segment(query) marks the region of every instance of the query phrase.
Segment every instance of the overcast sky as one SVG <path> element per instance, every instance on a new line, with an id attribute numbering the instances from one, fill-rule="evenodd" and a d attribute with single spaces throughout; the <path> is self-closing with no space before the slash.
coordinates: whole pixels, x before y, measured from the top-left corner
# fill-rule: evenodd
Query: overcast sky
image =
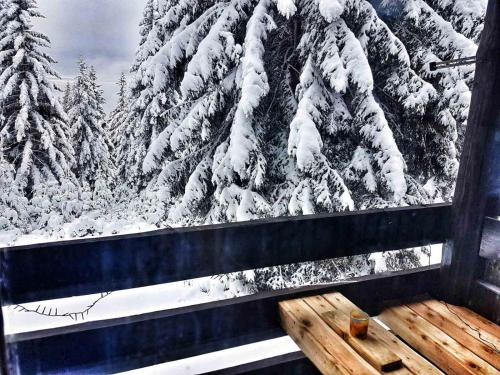
<path id="1" fill-rule="evenodd" d="M 67 79 L 75 76 L 77 68 L 76 63 L 79 56 L 83 56 L 96 67 L 98 78 L 107 99 L 106 110 L 110 110 L 116 102 L 115 94 L 117 90 L 116 83 L 122 71 L 128 72 L 139 40 L 138 27 L 146 0 L 38 0 L 39 9 L 46 18 L 34 20 L 35 29 L 44 33 L 51 39 L 51 48 L 49 54 L 58 62 L 55 67 L 62 77 Z"/>

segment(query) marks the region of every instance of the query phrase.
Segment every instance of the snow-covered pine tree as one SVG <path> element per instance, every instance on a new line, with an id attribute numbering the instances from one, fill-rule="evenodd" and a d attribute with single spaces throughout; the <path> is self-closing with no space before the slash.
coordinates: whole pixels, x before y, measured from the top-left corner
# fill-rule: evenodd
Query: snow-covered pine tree
<path id="1" fill-rule="evenodd" d="M 178 84 L 180 95 L 173 97 L 176 101 L 167 112 L 168 124 L 153 142 L 144 161 L 143 168 L 146 173 L 158 172 L 156 183 L 167 190 L 165 194 L 167 200 L 171 199 L 175 206 L 169 213 L 172 221 L 188 218 L 204 221 L 219 222 L 250 219 L 265 216 L 270 209 L 270 205 L 259 192 L 263 187 L 267 163 L 262 148 L 263 125 L 256 110 L 269 89 L 262 59 L 267 35 L 274 27 L 274 23 L 268 12 L 271 5 L 270 1 L 231 1 L 226 3 L 215 2 L 199 3 L 198 12 L 193 15 L 184 4 L 185 9 L 179 18 L 188 22 L 193 19 L 187 26 L 177 30 L 152 60 L 159 64 L 162 80 L 155 80 L 162 87 L 174 87 Z M 246 25 L 248 33 L 239 34 L 240 42 L 235 39 L 241 25 Z M 185 70 L 183 77 L 177 74 Z"/>
<path id="2" fill-rule="evenodd" d="M 279 196 L 282 203 L 287 198 L 288 213 L 318 212 L 363 207 L 398 205 L 404 202 L 425 201 L 428 197 L 423 188 L 422 172 L 408 171 L 406 157 L 411 160 L 413 149 L 403 154 L 390 128 L 410 113 L 422 118 L 436 90 L 412 70 L 407 52 L 402 43 L 378 17 L 374 8 L 366 1 L 351 2 L 350 9 L 331 8 L 306 0 L 285 6 L 287 11 L 284 18 L 277 14 L 272 3 L 267 1 L 198 2 L 198 12 L 175 13 L 180 21 L 172 35 L 166 35 L 164 44 L 153 57 L 144 63 L 145 69 L 140 80 L 159 92 L 178 87 L 168 98 L 171 102 L 163 117 L 164 128 L 153 141 L 143 164 L 144 173 L 154 175 L 153 181 L 166 188 L 166 200 L 172 200 L 174 207 L 169 214 L 172 221 L 195 216 L 197 220 L 222 221 L 260 217 L 272 211 L 283 213 L 284 203 L 274 210 L 269 204 L 269 196 Z M 284 129 L 270 124 L 268 114 L 279 106 L 285 102 L 291 110 L 287 148 L 296 170 L 291 172 L 289 163 L 284 179 L 287 189 L 277 192 L 265 183 L 269 168 L 263 144 Z M 290 63 L 283 73 L 288 88 L 281 90 L 283 83 L 277 81 L 271 98 L 266 66 L 271 70 L 283 64 L 283 56 L 273 55 L 272 50 L 288 50 Z M 389 108 L 379 96 L 394 97 L 398 118 L 387 120 L 385 112 Z M 382 56 L 387 64 L 374 73 L 372 67 Z M 297 12 L 293 21 L 286 18 L 294 8 Z M 276 32 L 273 13 L 280 26 Z M 295 30 L 292 39 L 284 32 Z M 296 23 L 298 16 L 302 21 L 301 30 Z M 415 134 L 406 134 L 404 141 L 411 139 Z M 345 12 L 346 22 L 339 16 Z M 351 192 L 357 197 L 352 203 Z"/>
<path id="3" fill-rule="evenodd" d="M 140 31 L 141 39 L 131 71 L 131 78 L 129 88 L 129 109 L 127 119 L 128 128 L 123 132 L 130 136 L 120 137 L 120 144 L 116 146 L 123 151 L 123 155 L 126 155 L 126 161 L 118 165 L 118 176 L 125 180 L 134 187 L 144 187 L 145 180 L 143 176 L 142 163 L 151 142 L 163 128 L 165 122 L 163 114 L 168 107 L 174 90 L 168 87 L 159 87 L 154 85 L 155 77 L 145 73 L 146 69 L 155 70 L 155 64 L 152 59 L 170 33 L 170 24 L 178 19 L 175 10 L 175 6 L 171 7 L 175 2 L 170 0 L 149 0 L 146 5 L 140 25 Z M 194 12 L 196 8 L 196 2 L 191 1 L 193 6 L 189 11 Z"/>
<path id="4" fill-rule="evenodd" d="M 426 151 L 433 159 L 429 159 L 429 170 L 427 177 L 426 190 L 435 198 L 447 200 L 451 198 L 457 171 L 459 154 L 464 136 L 470 100 L 470 89 L 473 78 L 473 67 L 464 67 L 434 72 L 429 71 L 429 62 L 472 56 L 476 54 L 477 46 L 472 40 L 461 34 L 434 9 L 426 2 L 422 0 L 385 0 L 383 4 L 383 10 L 392 14 L 388 21 L 394 32 L 404 43 L 411 57 L 411 65 L 424 79 L 433 84 L 436 91 L 429 110 L 433 121 L 428 128 L 433 132 L 427 132 Z M 464 18 L 470 17 L 467 8 L 462 8 Z"/>
<path id="5" fill-rule="evenodd" d="M 97 181 L 102 180 L 106 183 L 110 183 L 113 175 L 112 163 L 105 133 L 102 127 L 103 111 L 99 98 L 96 94 L 95 77 L 92 76 L 86 62 L 82 59 L 78 62 L 79 72 L 74 83 L 72 92 L 71 107 L 68 114 L 72 133 L 72 139 L 76 156 L 76 162 L 74 166 L 74 171 L 83 187 L 89 186 L 91 190 L 95 189 Z M 99 182 L 99 187 L 103 184 Z"/>
<path id="6" fill-rule="evenodd" d="M 4 160 L 13 166 L 15 173 L 15 183 L 30 198 L 33 193 L 33 187 L 52 179 L 60 181 L 72 178 L 71 167 L 74 162 L 74 153 L 68 137 L 67 117 L 57 97 L 57 89 L 50 80 L 59 77 L 52 67 L 54 60 L 43 51 L 50 43 L 49 39 L 42 34 L 32 30 L 31 17 L 41 17 L 34 0 L 4 0 L 0 13 L 0 75 L 0 93 L 4 120 L 1 125 L 0 134 L 0 152 Z"/>
<path id="7" fill-rule="evenodd" d="M 97 107 L 96 107 L 98 115 L 99 121 L 103 129 L 107 129 L 106 118 L 106 114 L 104 108 L 105 100 L 103 90 L 101 89 L 101 85 L 98 84 L 97 75 L 95 68 L 92 64 L 89 69 L 89 77 L 91 93 L 95 100 Z"/>
<path id="8" fill-rule="evenodd" d="M 72 87 L 70 81 L 66 82 L 66 83 L 63 95 L 62 102 L 63 109 L 64 109 L 66 113 L 68 112 L 71 106 L 72 91 Z"/>
<path id="9" fill-rule="evenodd" d="M 118 98 L 117 104 L 110 114 L 108 120 L 108 132 L 113 145 L 113 158 L 116 166 L 126 162 L 126 150 L 120 148 L 127 144 L 127 141 L 121 138 L 128 138 L 131 136 L 127 132 L 128 128 L 127 117 L 128 104 L 127 89 L 127 82 L 125 74 L 122 72 L 119 81 L 117 82 L 118 90 L 117 94 Z"/>

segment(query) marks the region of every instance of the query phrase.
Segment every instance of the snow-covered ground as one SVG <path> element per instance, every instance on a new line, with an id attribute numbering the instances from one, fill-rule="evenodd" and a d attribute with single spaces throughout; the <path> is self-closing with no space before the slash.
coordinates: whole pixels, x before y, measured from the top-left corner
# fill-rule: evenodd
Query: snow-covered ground
<path id="1" fill-rule="evenodd" d="M 80 228 L 87 226 L 94 228 L 98 228 L 98 232 L 84 237 L 103 237 L 120 234 L 140 233 L 157 230 L 158 227 L 145 221 L 144 219 L 139 217 L 132 220 L 127 220 L 121 219 L 110 221 L 108 216 L 100 217 L 93 217 L 93 215 L 85 215 L 70 222 L 62 224 L 59 230 L 55 233 L 44 230 L 36 230 L 28 234 L 21 234 L 16 230 L 10 230 L 0 231 L 0 247 L 17 246 L 41 243 L 54 242 L 66 240 L 76 240 L 82 238 L 74 236 L 75 228 Z"/>
<path id="2" fill-rule="evenodd" d="M 6 335 L 78 324 L 84 322 L 117 318 L 176 308 L 223 299 L 248 295 L 250 291 L 237 282 L 228 282 L 224 278 L 206 277 L 191 280 L 116 291 L 106 295 L 96 294 L 49 300 L 17 305 L 9 305 L 2 308 L 4 316 L 4 329 Z M 82 315 L 89 305 L 96 303 L 92 308 Z"/>

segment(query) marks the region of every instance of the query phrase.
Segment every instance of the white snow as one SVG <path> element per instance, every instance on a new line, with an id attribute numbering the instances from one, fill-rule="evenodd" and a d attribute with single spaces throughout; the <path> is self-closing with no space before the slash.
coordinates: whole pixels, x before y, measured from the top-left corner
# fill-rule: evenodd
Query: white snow
<path id="1" fill-rule="evenodd" d="M 324 17 L 327 22 L 331 22 L 339 18 L 342 14 L 344 12 L 346 0 L 316 0 L 318 4 L 320 13 Z"/>
<path id="2" fill-rule="evenodd" d="M 182 375 L 192 375 L 215 371 L 224 369 L 239 365 L 258 361 L 286 354 L 300 351 L 300 349 L 289 336 L 283 336 L 277 338 L 245 345 L 192 357 L 143 368 L 121 373 L 119 375 L 157 375 L 169 374 Z"/>
<path id="3" fill-rule="evenodd" d="M 115 291 L 101 299 L 101 293 L 28 303 L 21 305 L 24 309 L 11 305 L 2 307 L 4 322 L 4 333 L 7 335 L 73 325 L 82 323 L 143 314 L 151 312 L 171 309 L 224 299 L 244 296 L 250 293 L 248 289 L 237 282 L 231 282 L 226 278 L 214 278 L 206 277 L 186 281 Z M 93 308 L 82 316 L 80 312 L 85 311 L 88 306 L 95 301 L 98 301 Z M 35 312 L 38 308 L 39 313 L 43 312 L 47 315 L 42 315 Z"/>
<path id="4" fill-rule="evenodd" d="M 41 243 L 53 242 L 65 240 L 78 240 L 80 236 L 78 234 L 83 231 L 86 237 L 92 237 L 97 238 L 120 234 L 143 233 L 159 229 L 156 225 L 149 223 L 143 218 L 139 216 L 131 216 L 127 218 L 121 218 L 116 213 L 113 218 L 113 213 L 107 215 L 103 215 L 98 211 L 91 211 L 82 216 L 69 222 L 65 222 L 61 225 L 57 225 L 53 231 L 43 229 L 39 230 L 35 230 L 28 234 L 22 234 L 18 231 L 0 231 L 0 247 L 14 246 L 18 246 Z M 86 231 L 90 224 L 92 228 L 91 232 Z"/>
<path id="5" fill-rule="evenodd" d="M 240 81 L 241 97 L 237 107 L 231 131 L 228 152 L 231 165 L 235 172 L 243 179 L 247 179 L 252 173 L 254 168 L 249 168 L 252 164 L 251 160 L 252 154 L 261 152 L 258 148 L 258 140 L 255 133 L 253 121 L 253 112 L 259 105 L 262 98 L 268 94 L 269 90 L 268 80 L 263 61 L 264 47 L 263 43 L 267 38 L 267 33 L 276 27 L 273 20 L 268 14 L 269 0 L 261 0 L 255 9 L 248 22 L 246 35 L 243 50 Z M 257 161 L 254 182 L 257 189 L 264 184 L 265 165 L 262 155 Z"/>
<path id="6" fill-rule="evenodd" d="M 434 245 L 430 245 L 426 251 L 430 251 L 430 255 L 423 251 L 419 251 L 418 253 L 420 257 L 420 262 L 422 266 L 440 264 L 442 259 L 442 252 L 443 244 L 436 244 Z M 375 272 L 378 273 L 386 272 L 388 271 L 386 259 L 392 252 L 378 252 L 370 254 L 370 261 L 374 262 L 375 268 Z"/>
<path id="7" fill-rule="evenodd" d="M 295 0 L 274 0 L 280 13 L 287 18 L 291 17 L 296 13 L 297 9 L 296 5 L 295 4 Z"/>

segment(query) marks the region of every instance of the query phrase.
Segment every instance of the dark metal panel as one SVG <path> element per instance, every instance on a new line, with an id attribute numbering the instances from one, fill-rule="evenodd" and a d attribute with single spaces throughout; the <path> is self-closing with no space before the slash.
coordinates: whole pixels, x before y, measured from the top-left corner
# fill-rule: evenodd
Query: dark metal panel
<path id="1" fill-rule="evenodd" d="M 387 275 L 374 275 L 329 285 L 277 291 L 187 307 L 154 315 L 148 314 L 112 322 L 107 326 L 85 326 L 82 331 L 74 332 L 74 327 L 68 327 L 67 331 L 59 328 L 51 332 L 44 332 L 44 337 L 33 339 L 27 336 L 10 337 L 10 348 L 17 351 L 21 373 L 26 374 L 68 371 L 73 374 L 110 373 L 148 366 L 169 361 L 281 336 L 285 334 L 280 326 L 277 301 L 310 294 L 318 294 L 338 289 L 354 302 L 369 312 L 376 313 L 378 305 L 384 300 L 401 298 L 424 293 L 432 293 L 437 290 L 439 271 L 437 267 L 426 267 L 421 269 L 398 272 Z"/>
<path id="2" fill-rule="evenodd" d="M 453 225 L 451 237 L 444 247 L 442 283 L 444 300 L 461 305 L 468 301 L 473 280 L 481 273 L 481 264 L 479 256 L 482 222 L 484 218 L 495 205 L 487 206 L 487 202 L 497 202 L 500 195 L 500 79 L 500 2 L 496 0 L 489 0 L 485 22 L 477 55 L 477 61 L 474 84 L 466 134 L 456 186 L 453 204 Z"/>
<path id="3" fill-rule="evenodd" d="M 497 286 L 481 280 L 476 280 L 472 286 L 471 297 L 469 304 L 472 309 L 480 315 L 492 321 L 497 324 L 500 324 L 500 288 Z"/>
<path id="4" fill-rule="evenodd" d="M 481 243 L 480 252 L 480 256 L 485 258 L 492 259 L 500 260 L 500 219 L 496 218 L 485 217 L 483 227 Z"/>
<path id="5" fill-rule="evenodd" d="M 7 266 L 4 271 L 9 286 L 2 289 L 5 304 L 28 302 L 131 288 L 276 265 L 318 260 L 444 242 L 448 235 L 450 224 L 450 207 L 447 203 L 422 207 L 409 207 L 297 217 L 275 218 L 242 223 L 162 230 L 157 232 L 97 239 L 89 239 L 1 249 L 0 255 Z"/>

